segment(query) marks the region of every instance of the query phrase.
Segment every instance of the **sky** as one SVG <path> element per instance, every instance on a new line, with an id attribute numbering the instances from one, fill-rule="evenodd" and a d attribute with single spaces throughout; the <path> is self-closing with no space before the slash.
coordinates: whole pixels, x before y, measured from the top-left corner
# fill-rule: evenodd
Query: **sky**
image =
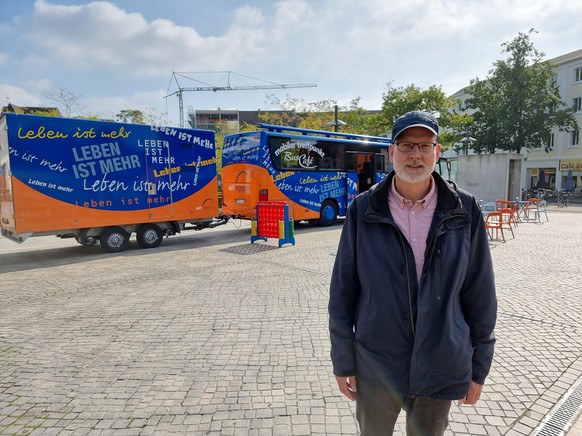
<path id="1" fill-rule="evenodd" d="M 45 95 L 64 89 L 79 97 L 79 108 L 83 114 L 111 118 L 121 110 L 134 109 L 153 112 L 170 125 L 179 125 L 179 105 L 176 91 L 187 87 L 228 86 L 269 86 L 299 84 L 317 84 L 313 87 L 241 91 L 183 91 L 184 111 L 207 109 L 274 110 L 274 101 L 294 99 L 307 103 L 330 100 L 347 107 L 353 99 L 360 98 L 360 106 L 369 109 L 380 109 L 387 86 L 404 87 L 412 84 L 423 89 L 436 85 L 449 95 L 468 85 L 471 79 L 487 77 L 496 60 L 503 59 L 502 44 L 533 28 L 532 43 L 550 59 L 582 48 L 582 2 L 569 0 L 306 0 L 122 0 L 96 1 L 70 0 L 0 0 L 0 95 L 3 105 L 11 103 L 21 106 L 55 106 Z"/>

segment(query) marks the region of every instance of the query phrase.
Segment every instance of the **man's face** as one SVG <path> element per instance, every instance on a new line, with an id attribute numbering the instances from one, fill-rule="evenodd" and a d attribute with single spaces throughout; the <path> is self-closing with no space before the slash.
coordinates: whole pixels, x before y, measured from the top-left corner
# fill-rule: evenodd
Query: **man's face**
<path id="1" fill-rule="evenodd" d="M 412 184 L 423 183 L 428 179 L 434 169 L 440 155 L 440 144 L 438 144 L 429 152 L 421 152 L 418 145 L 414 146 L 413 150 L 408 152 L 401 151 L 395 143 L 389 148 L 389 157 L 394 166 L 396 176 L 406 183 Z M 436 142 L 437 138 L 432 132 L 422 127 L 411 127 L 399 135 L 395 142 L 398 143 L 415 143 Z"/>

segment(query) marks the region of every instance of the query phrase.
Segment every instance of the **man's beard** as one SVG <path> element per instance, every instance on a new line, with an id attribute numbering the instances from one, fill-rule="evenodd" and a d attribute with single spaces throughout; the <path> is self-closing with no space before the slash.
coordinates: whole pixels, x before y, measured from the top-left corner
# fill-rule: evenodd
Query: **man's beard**
<path id="1" fill-rule="evenodd" d="M 434 169 L 434 165 L 428 167 L 422 160 L 414 161 L 410 160 L 400 164 L 396 164 L 394 167 L 397 176 L 405 182 L 410 184 L 414 184 L 423 182 L 427 180 L 432 173 Z M 410 165 L 415 166 L 415 168 L 411 168 Z"/>

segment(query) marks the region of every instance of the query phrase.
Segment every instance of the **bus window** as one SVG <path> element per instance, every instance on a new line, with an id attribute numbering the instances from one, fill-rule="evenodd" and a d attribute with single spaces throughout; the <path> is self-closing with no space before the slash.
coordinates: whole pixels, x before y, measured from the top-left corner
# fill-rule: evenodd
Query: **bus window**
<path id="1" fill-rule="evenodd" d="M 269 147 L 271 154 L 271 159 L 276 169 L 284 170 L 317 170 L 315 169 L 345 171 L 345 148 L 342 144 L 325 141 L 301 138 L 281 137 L 269 136 Z"/>
<path id="2" fill-rule="evenodd" d="M 347 170 L 350 171 L 357 171 L 357 154 L 353 152 L 348 152 L 347 155 Z"/>
<path id="3" fill-rule="evenodd" d="M 376 172 L 384 172 L 385 170 L 384 156 L 380 155 L 376 155 L 375 158 L 375 166 Z"/>
<path id="4" fill-rule="evenodd" d="M 336 143 L 325 141 L 318 141 L 318 145 L 324 153 L 324 157 L 320 158 L 319 162 L 318 169 L 323 170 L 330 170 L 345 171 L 345 146 L 340 143 Z"/>

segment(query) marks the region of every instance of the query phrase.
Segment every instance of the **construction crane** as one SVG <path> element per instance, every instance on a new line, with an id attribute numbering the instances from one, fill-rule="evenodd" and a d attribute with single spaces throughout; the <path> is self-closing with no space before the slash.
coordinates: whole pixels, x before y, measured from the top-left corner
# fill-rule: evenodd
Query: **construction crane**
<path id="1" fill-rule="evenodd" d="M 213 72 L 213 74 L 221 74 L 226 75 L 226 85 L 220 86 L 208 84 L 187 76 L 190 74 L 210 74 L 208 73 L 201 73 L 173 72 L 169 88 L 174 80 L 178 88 L 175 92 L 168 94 L 165 98 L 177 95 L 179 103 L 179 109 L 180 127 L 184 127 L 183 93 L 194 91 L 239 91 L 252 90 L 275 89 L 304 88 L 318 86 L 314 83 L 296 84 L 279 84 L 258 79 L 229 71 L 223 71 L 221 72 Z M 247 79 L 268 83 L 267 85 L 243 85 L 231 86 L 231 75 L 235 77 L 243 77 Z M 178 81 L 178 77 L 195 81 L 204 86 L 196 86 L 182 87 Z"/>

